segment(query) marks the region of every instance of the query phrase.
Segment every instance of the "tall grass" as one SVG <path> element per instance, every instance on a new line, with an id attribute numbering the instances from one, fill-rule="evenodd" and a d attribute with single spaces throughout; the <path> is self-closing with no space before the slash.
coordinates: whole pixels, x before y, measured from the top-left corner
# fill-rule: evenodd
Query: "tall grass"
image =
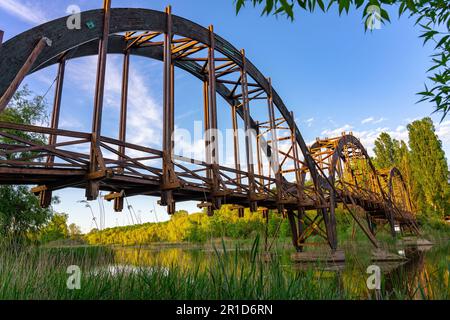
<path id="1" fill-rule="evenodd" d="M 190 268 L 184 268 L 180 263 L 169 265 L 155 263 L 151 266 L 122 267 L 116 265 L 114 254 L 110 249 L 98 247 L 89 247 L 73 249 L 43 248 L 29 248 L 18 251 L 0 250 L 0 299 L 154 299 L 158 300 L 175 299 L 267 299 L 271 300 L 284 299 L 351 299 L 372 298 L 365 287 L 366 271 L 355 263 L 351 263 L 355 270 L 350 272 L 331 272 L 320 266 L 309 266 L 300 270 L 276 257 L 266 263 L 259 249 L 260 245 L 258 237 L 253 244 L 251 250 L 242 250 L 238 245 L 231 251 L 224 245 L 215 247 L 207 267 L 203 268 L 194 263 Z M 384 281 L 382 298 L 391 299 L 423 298 L 448 299 L 448 270 L 444 266 L 429 279 L 433 282 L 433 294 L 429 295 L 431 286 L 425 287 L 422 282 L 418 284 L 401 274 L 394 281 L 394 289 L 390 288 Z M 79 265 L 82 273 L 80 290 L 69 290 L 66 284 L 68 277 L 66 270 L 69 265 Z M 422 285 L 423 296 L 411 296 L 411 292 Z M 409 282 L 412 290 L 404 290 L 405 283 Z"/>

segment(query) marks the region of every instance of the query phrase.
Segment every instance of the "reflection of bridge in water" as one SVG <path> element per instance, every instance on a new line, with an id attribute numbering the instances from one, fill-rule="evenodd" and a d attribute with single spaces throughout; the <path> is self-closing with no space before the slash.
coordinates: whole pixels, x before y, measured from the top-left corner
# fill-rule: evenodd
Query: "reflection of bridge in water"
<path id="1" fill-rule="evenodd" d="M 50 206 L 53 191 L 71 187 L 86 189 L 87 200 L 95 200 L 101 190 L 110 192 L 106 199 L 114 202 L 115 211 L 123 210 L 124 197 L 139 195 L 158 196 L 170 215 L 175 213 L 175 202 L 196 201 L 211 214 L 223 204 L 232 204 L 240 216 L 246 208 L 267 215 L 268 210 L 276 210 L 288 218 L 291 226 L 294 246 L 300 251 L 305 245 L 315 245 L 307 240 L 318 234 L 334 251 L 337 247 L 335 208 L 341 202 L 376 247 L 376 225 L 389 226 L 392 233 L 399 227 L 402 232 L 419 233 L 408 194 L 399 171 L 377 172 L 361 142 L 350 134 L 335 138 L 319 140 L 308 148 L 290 112 L 267 78 L 246 58 L 245 54 L 214 33 L 212 27 L 206 29 L 188 20 L 171 14 L 170 7 L 164 12 L 141 9 L 110 9 L 110 0 L 105 0 L 105 9 L 82 12 L 83 21 L 88 21 L 92 28 L 68 31 L 65 18 L 57 19 L 22 33 L 1 45 L 0 111 L 3 111 L 25 76 L 58 63 L 55 97 L 50 128 L 0 122 L 0 134 L 5 142 L 0 145 L 0 184 L 37 184 L 33 190 L 40 198 L 41 206 Z M 229 108 L 220 113 L 230 112 L 234 131 L 234 167 L 220 164 L 215 134 L 207 134 L 205 162 L 174 155 L 175 67 L 187 71 L 203 83 L 205 133 L 218 128 L 218 95 L 228 103 Z M 163 61 L 163 118 L 162 151 L 130 143 L 126 140 L 128 92 L 134 88 L 128 86 L 130 54 Z M 91 133 L 68 131 L 58 128 L 66 62 L 71 59 L 98 54 L 98 64 Z M 101 128 L 107 54 L 123 54 L 123 78 L 119 134 L 117 139 L 103 136 Z M 37 133 L 48 137 L 48 144 L 42 145 L 30 138 Z M 238 125 L 241 121 L 245 130 L 245 143 L 240 144 Z M 245 161 L 241 164 L 240 151 L 245 150 Z M 364 216 L 357 212 L 356 207 L 364 209 Z M 314 216 L 305 213 L 313 209 Z M 89 152 L 79 152 L 83 147 Z"/>

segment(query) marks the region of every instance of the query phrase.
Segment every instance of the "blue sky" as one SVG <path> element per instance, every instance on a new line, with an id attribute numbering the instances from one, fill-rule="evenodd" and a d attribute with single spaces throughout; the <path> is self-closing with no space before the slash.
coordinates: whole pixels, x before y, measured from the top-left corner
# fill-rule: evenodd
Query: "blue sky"
<path id="1" fill-rule="evenodd" d="M 397 19 L 397 9 L 390 10 L 392 23 L 370 33 L 364 33 L 361 10 L 339 17 L 336 8 L 326 14 L 319 12 L 313 14 L 298 12 L 294 23 L 282 17 L 261 17 L 259 10 L 247 7 L 236 17 L 233 0 L 197 0 L 149 1 L 113 0 L 113 7 L 138 7 L 162 10 L 171 3 L 174 13 L 205 26 L 213 24 L 216 32 L 239 48 L 245 48 L 247 57 L 267 76 L 271 77 L 274 86 L 290 110 L 294 112 L 299 126 L 306 141 L 311 142 L 317 137 L 338 135 L 344 131 L 353 131 L 370 150 L 378 134 L 385 130 L 396 138 L 407 140 L 406 125 L 413 120 L 432 115 L 433 108 L 427 103 L 415 104 L 418 99 L 415 93 L 423 89 L 426 71 L 430 66 L 431 46 L 423 46 L 413 20 L 404 17 Z M 161 78 L 162 72 L 161 63 L 133 57 L 131 70 L 133 91 L 130 96 L 130 127 L 128 131 L 134 142 L 155 147 L 160 144 L 162 87 Z M 61 126 L 66 129 L 88 131 L 90 127 L 94 83 L 95 57 L 69 61 L 61 117 Z M 83 0 L 55 1 L 1 0 L 0 5 L 0 28 L 6 32 L 4 41 L 38 24 L 66 15 L 67 6 L 77 4 L 83 11 L 101 7 L 102 1 Z M 177 71 L 176 104 L 177 125 L 192 131 L 194 121 L 200 120 L 201 96 L 201 84 L 185 72 Z M 120 91 L 120 57 L 113 56 L 108 60 L 107 85 L 105 100 L 104 135 L 117 136 L 118 110 Z M 69 213 L 69 221 L 79 224 L 85 232 L 94 226 L 89 210 L 76 201 L 83 200 L 83 191 L 70 189 L 58 192 L 62 202 L 54 209 Z M 143 221 L 155 221 L 154 206 L 159 221 L 168 219 L 164 208 L 158 207 L 155 198 L 136 197 L 128 200 Z M 55 77 L 55 66 L 28 77 L 25 81 L 36 94 L 45 94 Z M 447 153 L 450 152 L 450 120 L 439 123 L 440 115 L 433 115 L 437 131 Z M 122 214 L 113 213 L 110 204 L 106 204 L 106 226 L 130 224 L 130 217 L 126 210 Z M 197 211 L 195 203 L 180 204 L 177 208 Z M 219 118 L 219 125 L 229 127 L 229 120 Z M 53 97 L 53 87 L 46 97 L 50 103 Z M 92 203 L 93 210 L 98 216 L 98 203 Z M 223 101 L 218 105 L 225 107 Z"/>

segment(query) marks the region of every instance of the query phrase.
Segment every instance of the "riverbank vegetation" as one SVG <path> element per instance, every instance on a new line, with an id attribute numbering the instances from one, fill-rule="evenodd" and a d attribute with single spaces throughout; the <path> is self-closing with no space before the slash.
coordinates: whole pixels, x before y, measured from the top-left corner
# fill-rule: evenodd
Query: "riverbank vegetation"
<path id="1" fill-rule="evenodd" d="M 366 288 L 366 268 L 370 261 L 365 262 L 357 256 L 357 252 L 347 251 L 349 258 L 344 266 L 308 265 L 293 265 L 289 259 L 289 251 L 275 251 L 270 260 L 259 251 L 258 238 L 248 248 L 217 246 L 211 251 L 170 249 L 161 251 L 133 249 L 132 254 L 125 254 L 121 248 L 99 247 L 58 248 L 30 247 L 24 250 L 12 251 L 0 250 L 0 299 L 153 299 L 157 300 L 176 299 L 269 299 L 403 299 L 449 299 L 448 243 L 428 254 L 426 261 L 423 252 L 395 273 L 390 265 L 380 264 L 383 273 L 381 290 L 377 293 Z M 72 290 L 67 287 L 69 275 L 67 267 L 77 265 L 81 273 L 79 289 Z"/>

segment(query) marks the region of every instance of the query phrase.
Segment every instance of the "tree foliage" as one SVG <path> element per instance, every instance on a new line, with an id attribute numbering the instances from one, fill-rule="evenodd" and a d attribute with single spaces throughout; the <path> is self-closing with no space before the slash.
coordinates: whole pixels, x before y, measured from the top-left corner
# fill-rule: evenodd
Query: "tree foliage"
<path id="1" fill-rule="evenodd" d="M 38 199 L 30 191 L 26 186 L 0 186 L 0 236 L 11 239 L 15 242 L 21 242 L 29 236 L 38 232 L 43 225 L 49 220 L 52 215 L 51 209 L 44 209 L 40 208 Z M 7 109 L 0 113 L 0 121 L 31 125 L 46 123 L 47 119 L 46 108 L 45 103 L 43 98 L 39 96 L 33 96 L 30 90 L 26 87 L 16 92 L 10 104 Z M 46 140 L 45 136 L 40 134 L 26 133 L 13 130 L 3 130 L 6 132 L 27 140 L 40 144 L 44 144 Z M 0 143 L 11 144 L 17 143 L 15 141 L 6 137 L 0 136 Z M 14 158 L 26 158 L 29 154 L 15 154 Z M 0 159 L 11 159 L 13 156 L 9 155 L 0 155 Z"/>
<path id="2" fill-rule="evenodd" d="M 435 130 L 432 120 L 428 117 L 408 125 L 409 139 L 409 149 L 405 142 L 392 139 L 389 134 L 383 133 L 376 139 L 374 151 L 375 152 L 374 163 L 378 169 L 389 169 L 396 167 L 400 170 L 405 181 L 409 193 L 416 208 L 422 217 L 437 218 L 443 218 L 449 206 L 450 194 L 450 189 L 448 183 L 448 167 L 442 145 L 437 136 Z"/>
<path id="3" fill-rule="evenodd" d="M 392 137 L 388 134 L 384 132 L 375 140 L 374 152 L 376 156 L 374 162 L 377 168 L 387 169 L 396 166 L 396 157 L 397 159 L 396 150 L 396 146 L 400 143 L 396 140 L 391 138 Z"/>
<path id="4" fill-rule="evenodd" d="M 167 242 L 176 243 L 185 241 L 190 242 L 202 243 L 212 238 L 221 238 L 244 239 L 252 238 L 257 234 L 265 231 L 265 220 L 260 213 L 251 213 L 247 208 L 243 218 L 239 218 L 237 212 L 227 205 L 224 205 L 219 211 L 218 209 L 213 217 L 209 217 L 205 212 L 189 214 L 185 211 L 180 211 L 173 215 L 169 221 L 160 223 L 149 223 L 133 226 L 119 227 L 106 229 L 101 231 L 93 230 L 84 237 L 91 244 L 116 245 L 143 245 L 158 242 Z M 271 212 L 268 226 L 269 236 L 274 236 L 277 234 L 281 236 L 288 236 L 290 231 L 288 221 L 283 219 L 277 214 Z"/>
<path id="5" fill-rule="evenodd" d="M 69 229 L 67 225 L 68 215 L 66 214 L 54 213 L 50 220 L 40 231 L 39 235 L 39 239 L 41 243 L 46 243 L 62 239 L 67 239 L 69 236 Z"/>
<path id="6" fill-rule="evenodd" d="M 71 223 L 68 227 L 68 229 L 69 235 L 72 240 L 76 240 L 81 239 L 82 233 L 80 227 L 73 223 Z"/>
<path id="7" fill-rule="evenodd" d="M 23 89 L 17 91 L 7 108 L 2 112 L 0 114 L 0 121 L 27 125 L 48 125 L 48 115 L 46 111 L 47 106 L 43 97 L 41 96 L 34 96 L 27 86 L 24 86 Z M 45 144 L 47 140 L 46 136 L 44 134 L 27 132 L 7 129 L 9 130 L 2 130 L 7 133 L 32 142 L 38 144 Z M 32 153 L 27 154 L 23 153 L 16 153 L 18 154 L 4 156 L 0 155 L 0 159 L 5 158 L 10 159 L 25 158 L 32 155 Z M 17 144 L 18 142 L 12 139 L 0 135 L 0 143 L 11 144 Z"/>
<path id="8" fill-rule="evenodd" d="M 442 217 L 444 216 L 449 204 L 448 166 L 442 146 L 441 142 L 436 134 L 432 120 L 429 118 L 425 118 L 414 122 L 408 126 L 411 166 L 414 183 L 416 184 L 415 193 L 420 208 L 425 212 L 436 212 Z"/>
<path id="9" fill-rule="evenodd" d="M 390 17 L 386 7 L 395 5 L 398 9 L 399 15 L 405 15 L 415 18 L 416 24 L 420 26 L 422 31 L 421 37 L 425 43 L 433 41 L 435 52 L 432 56 L 432 65 L 428 71 L 431 75 L 427 78 L 431 81 L 432 86 L 425 85 L 425 90 L 418 93 L 421 97 L 420 101 L 429 101 L 435 105 L 435 111 L 442 113 L 443 119 L 450 110 L 450 101 L 449 97 L 450 87 L 450 72 L 449 68 L 450 52 L 450 2 L 446 0 L 235 0 L 236 9 L 238 13 L 247 2 L 256 7 L 262 7 L 262 14 L 267 15 L 271 14 L 284 15 L 293 21 L 295 8 L 311 12 L 318 8 L 324 12 L 333 7 L 337 7 L 339 14 L 348 13 L 352 7 L 356 9 L 363 8 L 363 17 L 366 29 L 377 20 L 381 23 L 390 22 Z"/>
<path id="10" fill-rule="evenodd" d="M 30 234 L 37 233 L 40 229 L 48 220 L 51 216 L 52 212 L 48 209 L 44 209 L 40 208 L 38 200 L 29 190 L 29 189 L 23 186 L 0 186 L 0 237 L 7 238 L 16 241 L 22 241 Z"/>

